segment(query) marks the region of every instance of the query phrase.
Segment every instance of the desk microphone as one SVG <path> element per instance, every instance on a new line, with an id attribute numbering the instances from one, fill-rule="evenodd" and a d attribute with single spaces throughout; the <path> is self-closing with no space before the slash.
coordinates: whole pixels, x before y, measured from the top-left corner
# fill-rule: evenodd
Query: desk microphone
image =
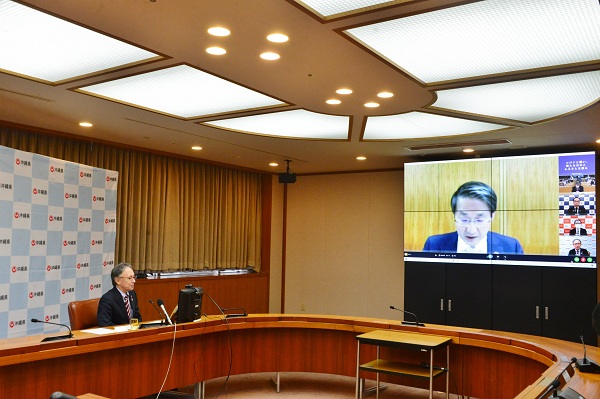
<path id="1" fill-rule="evenodd" d="M 239 308 L 226 308 L 220 309 L 221 313 L 223 313 L 224 314 L 226 318 L 241 317 L 243 317 L 248 316 L 248 315 L 244 308 L 237 307 Z M 230 311 L 232 310 L 237 310 L 242 312 L 240 313 L 233 313 L 227 314 L 224 312 Z"/>
<path id="2" fill-rule="evenodd" d="M 173 325 L 173 324 L 169 316 L 168 317 L 168 313 L 165 308 L 164 303 L 162 300 L 163 299 L 158 299 L 157 302 L 158 305 L 162 310 L 169 325 Z"/>
<path id="3" fill-rule="evenodd" d="M 395 310 L 411 315 L 415 320 L 416 321 L 406 321 L 404 320 L 400 323 L 407 325 L 412 325 L 424 327 L 426 326 L 422 323 L 419 323 L 417 316 L 413 313 L 408 311 L 397 308 L 392 305 L 391 304 L 390 309 Z"/>
<path id="4" fill-rule="evenodd" d="M 586 352 L 586 347 L 583 335 L 579 336 L 583 346 L 583 359 L 576 359 L 576 366 L 580 372 L 589 373 L 600 374 L 600 366 L 594 362 L 587 359 Z"/>
<path id="5" fill-rule="evenodd" d="M 159 314 L 159 315 L 161 319 L 161 323 L 162 325 L 162 320 L 166 320 L 166 318 L 164 317 L 162 312 L 160 308 L 150 299 L 149 300 L 149 301 Z"/>
<path id="6" fill-rule="evenodd" d="M 60 336 L 47 337 L 42 340 L 42 342 L 52 341 L 57 340 L 72 338 L 73 336 L 71 329 L 68 325 L 50 322 L 45 321 L 36 319 L 37 318 L 33 318 L 32 317 L 31 322 L 35 323 L 39 323 L 50 324 L 65 327 L 69 330 L 69 334 Z"/>

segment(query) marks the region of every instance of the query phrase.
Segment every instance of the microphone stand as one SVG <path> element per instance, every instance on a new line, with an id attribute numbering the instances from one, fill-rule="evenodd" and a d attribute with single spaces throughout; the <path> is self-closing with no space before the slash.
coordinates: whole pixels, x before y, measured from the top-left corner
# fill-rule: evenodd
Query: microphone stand
<path id="1" fill-rule="evenodd" d="M 65 339 L 69 339 L 73 337 L 73 334 L 71 328 L 65 324 L 62 324 L 50 322 L 39 320 L 35 318 L 31 318 L 31 322 L 36 323 L 40 323 L 56 325 L 58 326 L 65 327 L 69 330 L 69 334 L 65 335 L 57 336 L 46 337 L 40 342 L 46 342 Z"/>
<path id="2" fill-rule="evenodd" d="M 416 321 L 407 321 L 405 320 L 401 321 L 401 324 L 406 325 L 412 325 L 421 327 L 425 327 L 425 324 L 421 323 L 419 323 L 417 316 L 413 313 L 408 311 L 397 308 L 391 304 L 390 309 L 395 310 L 411 315 L 415 320 Z"/>

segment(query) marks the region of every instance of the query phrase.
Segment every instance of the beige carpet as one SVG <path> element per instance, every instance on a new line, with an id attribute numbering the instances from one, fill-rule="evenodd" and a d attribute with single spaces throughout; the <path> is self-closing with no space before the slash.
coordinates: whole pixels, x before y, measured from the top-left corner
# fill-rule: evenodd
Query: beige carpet
<path id="1" fill-rule="evenodd" d="M 339 399 L 343 398 L 350 399 L 355 397 L 355 379 L 351 377 L 346 377 L 334 375 L 309 373 L 280 373 L 280 392 L 276 393 L 276 388 L 274 383 L 275 373 L 258 373 L 232 376 L 224 387 L 225 378 L 214 379 L 206 382 L 205 389 L 205 399 L 212 399 L 220 398 L 225 399 L 287 399 L 292 398 L 301 399 L 316 398 Z M 386 390 L 381 391 L 379 397 L 383 399 L 393 398 L 412 399 L 426 399 L 430 393 L 426 390 L 389 384 Z M 173 396 L 168 394 L 159 396 L 164 399 L 175 397 L 190 399 L 194 395 L 181 395 Z M 445 393 L 434 392 L 434 399 L 440 399 L 445 398 Z M 372 381 L 367 381 L 367 387 L 372 387 L 376 384 Z M 365 397 L 370 399 L 375 398 L 375 392 Z M 450 397 L 455 398 L 455 394 Z"/>

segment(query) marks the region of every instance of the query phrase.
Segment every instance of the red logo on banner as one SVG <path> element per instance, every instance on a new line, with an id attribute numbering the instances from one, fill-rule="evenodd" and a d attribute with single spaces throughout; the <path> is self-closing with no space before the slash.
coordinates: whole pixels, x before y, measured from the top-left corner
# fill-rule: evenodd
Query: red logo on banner
<path id="1" fill-rule="evenodd" d="M 47 271 L 51 271 L 51 266 L 49 265 L 47 265 Z"/>
<path id="2" fill-rule="evenodd" d="M 80 173 L 80 177 L 83 177 L 83 173 L 82 170 Z"/>
<path id="3" fill-rule="evenodd" d="M 105 219 L 105 224 L 108 224 L 109 222 L 108 218 Z"/>
<path id="4" fill-rule="evenodd" d="M 83 219 L 81 216 L 79 219 L 79 223 L 82 223 Z"/>
<path id="5" fill-rule="evenodd" d="M 15 265 L 14 267 L 13 265 L 12 270 L 13 273 L 17 271 L 17 269 Z"/>
<path id="6" fill-rule="evenodd" d="M 14 217 L 18 219 L 19 217 L 19 216 L 18 212 L 15 212 L 14 215 Z"/>
<path id="7" fill-rule="evenodd" d="M 54 172 L 54 167 L 52 166 L 50 166 L 50 172 Z"/>
<path id="8" fill-rule="evenodd" d="M 37 188 L 34 188 L 33 190 L 33 194 L 36 195 L 37 193 Z"/>
<path id="9" fill-rule="evenodd" d="M 107 264 L 107 263 L 105 260 L 103 263 L 104 268 L 106 266 Z"/>
<path id="10" fill-rule="evenodd" d="M 96 197 L 94 194 L 93 199 L 94 203 L 96 201 Z"/>
<path id="11" fill-rule="evenodd" d="M 108 175 L 106 178 L 106 181 L 110 181 L 110 177 Z"/>
<path id="12" fill-rule="evenodd" d="M 65 198 L 68 199 L 69 198 L 69 194 L 67 193 L 65 193 Z"/>
<path id="13" fill-rule="evenodd" d="M 79 269 L 81 268 L 81 264 L 79 263 L 77 263 L 77 267 L 76 265 L 77 269 Z"/>
<path id="14" fill-rule="evenodd" d="M 30 292 L 29 294 L 29 298 L 33 298 L 33 292 Z"/>
<path id="15" fill-rule="evenodd" d="M 32 240 L 31 243 L 32 246 L 35 246 L 35 240 Z"/>
<path id="16" fill-rule="evenodd" d="M 10 328 L 14 328 L 15 324 L 14 321 L 10 321 L 9 326 Z"/>
<path id="17" fill-rule="evenodd" d="M 65 294 L 66 291 L 63 287 L 62 292 L 62 294 Z"/>
<path id="18" fill-rule="evenodd" d="M 95 240 L 92 240 L 91 243 L 92 246 L 96 245 L 95 244 Z"/>
<path id="19" fill-rule="evenodd" d="M 49 221 L 52 222 L 53 221 L 53 217 L 51 214 L 49 217 Z"/>
<path id="20" fill-rule="evenodd" d="M 16 158 L 16 164 L 19 165 L 20 165 L 20 159 L 18 158 Z"/>
<path id="21" fill-rule="evenodd" d="M 63 246 L 67 246 L 67 242 L 65 239 L 63 242 Z"/>
<path id="22" fill-rule="evenodd" d="M 49 317 L 47 314 L 45 317 L 45 321 L 49 321 Z"/>
<path id="23" fill-rule="evenodd" d="M 90 285 L 90 291 L 94 290 L 93 289 L 93 285 Z"/>

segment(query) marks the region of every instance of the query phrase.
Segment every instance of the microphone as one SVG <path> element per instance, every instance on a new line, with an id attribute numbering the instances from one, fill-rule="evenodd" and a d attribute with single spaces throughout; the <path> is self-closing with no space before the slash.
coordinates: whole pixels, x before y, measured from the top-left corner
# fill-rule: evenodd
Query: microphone
<path id="1" fill-rule="evenodd" d="M 159 315 L 161 319 L 161 324 L 163 324 L 162 319 L 166 319 L 163 316 L 163 314 L 160 308 L 156 306 L 156 305 L 150 298 L 149 301 L 159 314 Z"/>
<path id="2" fill-rule="evenodd" d="M 240 317 L 244 317 L 248 315 L 244 308 L 238 307 L 236 308 L 224 308 L 220 309 L 222 314 L 224 314 L 226 318 Z M 225 312 L 230 311 L 232 310 L 240 310 L 243 312 L 241 313 L 237 313 L 225 314 Z"/>
<path id="3" fill-rule="evenodd" d="M 579 336 L 583 346 L 583 359 L 576 359 L 576 366 L 580 372 L 589 373 L 600 374 L 600 366 L 594 362 L 587 359 L 586 352 L 586 347 L 583 335 Z"/>
<path id="4" fill-rule="evenodd" d="M 168 315 L 168 313 L 165 308 L 164 305 L 164 301 L 163 303 L 162 299 L 158 299 L 157 302 L 157 303 L 162 310 L 169 325 L 173 325 L 172 321 L 171 320 Z"/>
<path id="5" fill-rule="evenodd" d="M 33 318 L 32 317 L 31 322 L 36 323 L 42 323 L 55 325 L 65 327 L 69 330 L 69 334 L 67 335 L 48 337 L 44 338 L 41 342 L 44 342 L 58 340 L 72 338 L 73 336 L 71 328 L 68 326 L 69 325 L 50 322 L 45 321 L 36 319 L 37 318 Z"/>
<path id="6" fill-rule="evenodd" d="M 413 313 L 408 311 L 397 308 L 392 305 L 391 304 L 390 309 L 395 310 L 411 315 L 415 320 L 416 321 L 406 321 L 404 320 L 400 323 L 407 325 L 412 325 L 424 327 L 426 326 L 422 323 L 419 323 L 417 316 Z"/>

